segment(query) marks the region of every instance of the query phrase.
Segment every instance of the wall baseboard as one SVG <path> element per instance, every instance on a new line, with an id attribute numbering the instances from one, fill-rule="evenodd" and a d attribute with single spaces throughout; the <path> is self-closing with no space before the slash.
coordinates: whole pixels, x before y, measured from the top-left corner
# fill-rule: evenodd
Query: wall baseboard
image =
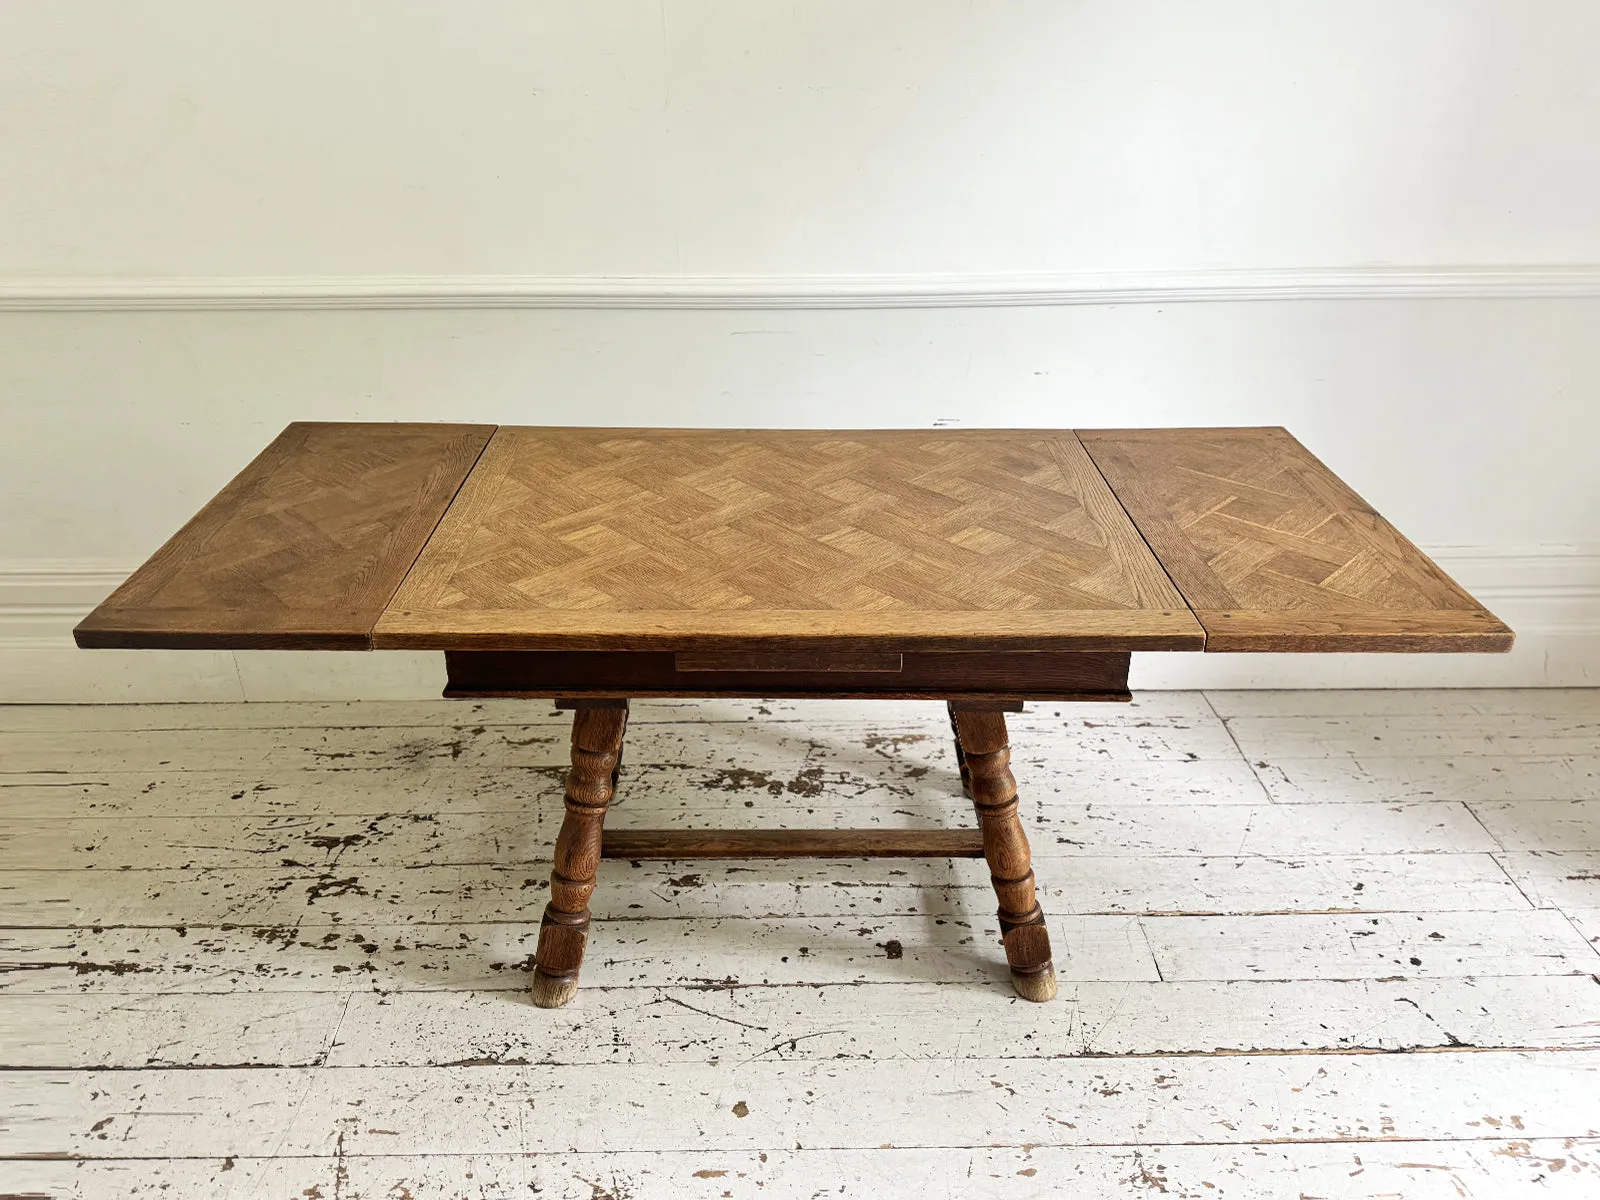
<path id="1" fill-rule="evenodd" d="M 132 563 L 35 559 L 0 564 L 0 703 L 73 703 L 437 698 L 443 685 L 442 655 L 426 653 L 347 653 L 78 651 L 71 642 L 71 627 L 131 571 Z M 1518 646 L 1510 655 L 1235 655 L 1155 654 L 1136 656 L 1133 685 L 1140 688 L 1600 686 L 1600 546 L 1544 546 L 1520 548 L 1433 546 L 1428 553 L 1518 632 Z"/>
<path id="2" fill-rule="evenodd" d="M 481 309 L 645 309 L 758 310 L 1047 306 L 1299 300 L 1600 298 L 1600 264 L 1535 264 L 1527 265 L 1393 266 L 1030 273 L 794 276 L 568 276 L 400 275 L 261 277 L 0 278 L 0 311 L 37 312 L 174 310 Z"/>

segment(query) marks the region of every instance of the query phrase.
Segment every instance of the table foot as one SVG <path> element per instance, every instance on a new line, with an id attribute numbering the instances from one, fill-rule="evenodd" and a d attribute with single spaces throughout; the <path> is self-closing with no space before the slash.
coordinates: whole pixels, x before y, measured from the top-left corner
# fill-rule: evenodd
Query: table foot
<path id="1" fill-rule="evenodd" d="M 565 788 L 565 816 L 556 843 L 550 898 L 541 923 L 531 995 L 534 1005 L 545 1008 L 561 1007 L 576 993 L 590 919 L 588 906 L 601 856 L 603 820 L 614 793 L 617 770 L 628 713 L 625 703 L 612 702 L 576 708 L 573 719 L 571 761 Z"/>
<path id="2" fill-rule="evenodd" d="M 1003 712 L 977 712 L 952 708 L 951 714 L 983 840 L 983 845 L 997 899 L 1000 929 L 1015 988 L 1024 999 L 1047 1002 L 1056 995 L 1051 947 L 1044 916 L 1036 898 L 1031 853 L 1018 813 L 1017 787 L 1009 766 L 1009 745 Z"/>
<path id="3" fill-rule="evenodd" d="M 1032 975 L 1025 975 L 1013 970 L 1011 976 L 1014 988 L 1020 997 L 1031 1002 L 1046 1002 L 1056 998 L 1058 989 L 1053 966 L 1047 966 L 1043 971 Z"/>
<path id="4" fill-rule="evenodd" d="M 544 975 L 536 968 L 530 991 L 532 1003 L 537 1007 L 549 1009 L 564 1007 L 576 994 L 578 989 L 578 980 L 575 976 L 570 978 L 562 978 Z"/>

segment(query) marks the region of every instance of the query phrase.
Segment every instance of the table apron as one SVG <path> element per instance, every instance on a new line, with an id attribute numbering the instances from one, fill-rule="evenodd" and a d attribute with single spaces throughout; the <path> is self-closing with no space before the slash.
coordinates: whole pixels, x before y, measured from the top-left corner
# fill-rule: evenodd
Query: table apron
<path id="1" fill-rule="evenodd" d="M 712 697 L 919 698 L 1008 707 L 1022 701 L 1127 701 L 1130 654 L 1107 652 L 908 652 L 897 656 L 899 670 L 884 670 L 883 664 L 854 661 L 827 662 L 811 656 L 796 660 L 794 670 L 770 660 L 761 662 L 758 669 L 714 669 L 714 662 L 684 658 L 669 651 L 461 651 L 445 651 L 448 682 L 444 695 L 453 698 L 509 697 L 574 698 L 609 696 L 654 697 Z"/>

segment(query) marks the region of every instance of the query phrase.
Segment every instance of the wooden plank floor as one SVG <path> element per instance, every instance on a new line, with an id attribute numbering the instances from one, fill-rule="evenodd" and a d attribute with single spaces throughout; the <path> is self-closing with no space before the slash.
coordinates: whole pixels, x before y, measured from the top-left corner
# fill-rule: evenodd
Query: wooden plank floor
<path id="1" fill-rule="evenodd" d="M 602 864 L 585 986 L 569 1009 L 538 1011 L 524 999 L 558 813 L 567 717 L 530 702 L 0 707 L 0 1196 L 411 1197 L 1146 1197 L 1594 1197 L 1600 1187 L 1600 690 L 1517 692 L 1150 693 L 1129 706 L 1037 705 L 1012 723 L 1017 772 L 1062 984 L 1057 1003 L 1029 1006 L 1011 994 L 982 862 L 918 860 Z M 631 727 L 615 827 L 967 824 L 941 707 L 925 703 L 641 702 Z"/>

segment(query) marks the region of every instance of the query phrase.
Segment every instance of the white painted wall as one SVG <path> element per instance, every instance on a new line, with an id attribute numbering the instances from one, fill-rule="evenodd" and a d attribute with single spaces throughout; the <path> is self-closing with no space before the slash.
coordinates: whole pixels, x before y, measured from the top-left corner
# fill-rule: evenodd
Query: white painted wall
<path id="1" fill-rule="evenodd" d="M 1152 661 L 1146 682 L 1573 682 L 1600 677 L 1600 274 L 1599 7 L 1588 0 L 988 0 L 459 2 L 214 4 L 199 0 L 59 0 L 7 8 L 0 68 L 0 698 L 123 695 L 299 694 L 334 687 L 324 661 L 72 654 L 60 641 L 72 618 L 142 558 L 288 419 L 337 418 L 718 425 L 927 425 L 1286 424 L 1521 630 L 1525 647 L 1511 659 Z M 429 668 L 379 664 L 346 690 L 432 687 Z"/>
<path id="2" fill-rule="evenodd" d="M 1600 139 L 1595 136 L 1600 8 L 1589 0 L 946 0 L 396 0 L 278 0 L 265 6 L 190 0 L 58 0 L 6 6 L 0 146 L 0 265 L 28 275 L 628 274 L 792 274 L 1600 261 Z"/>

